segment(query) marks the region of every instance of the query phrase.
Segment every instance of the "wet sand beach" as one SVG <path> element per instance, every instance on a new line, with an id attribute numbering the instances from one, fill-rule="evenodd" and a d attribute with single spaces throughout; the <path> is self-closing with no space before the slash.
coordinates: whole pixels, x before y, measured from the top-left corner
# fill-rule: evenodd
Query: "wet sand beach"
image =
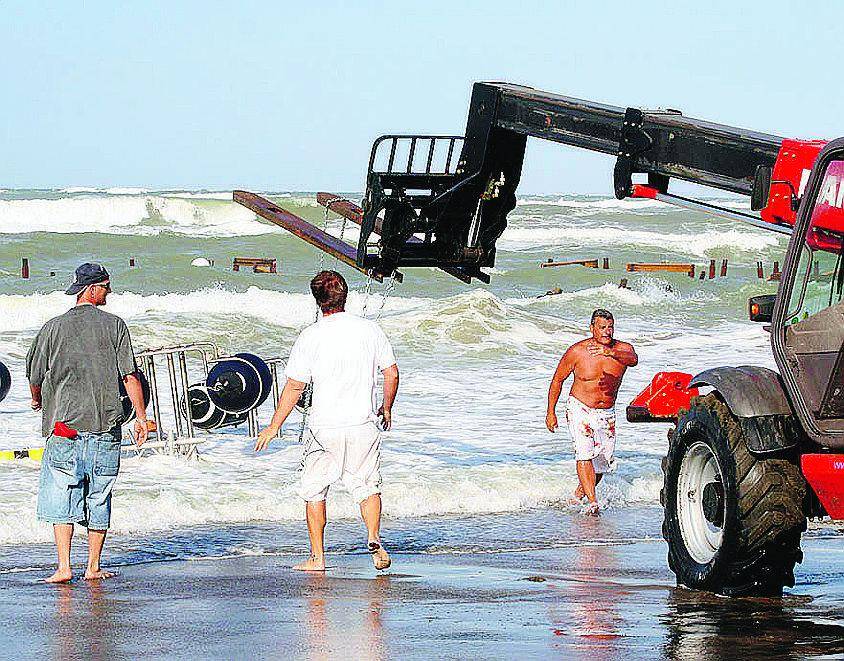
<path id="1" fill-rule="evenodd" d="M 392 570 L 377 576 L 366 554 L 351 551 L 331 554 L 327 574 L 303 574 L 288 569 L 297 556 L 287 553 L 123 565 L 115 579 L 90 584 L 80 580 L 65 586 L 48 586 L 37 582 L 42 572 L 11 572 L 0 577 L 0 643 L 8 658 L 344 658 L 369 659 L 404 658 L 672 658 L 687 659 L 840 657 L 844 650 L 844 538 L 829 531 L 811 535 L 803 542 L 807 558 L 798 570 L 798 584 L 781 600 L 725 599 L 676 587 L 665 561 L 665 543 L 654 538 L 635 541 L 601 539 L 600 533 L 623 513 L 608 513 L 605 520 L 574 516 L 572 523 L 582 522 L 582 538 L 572 545 L 524 551 L 440 551 L 403 553 L 395 550 Z"/>

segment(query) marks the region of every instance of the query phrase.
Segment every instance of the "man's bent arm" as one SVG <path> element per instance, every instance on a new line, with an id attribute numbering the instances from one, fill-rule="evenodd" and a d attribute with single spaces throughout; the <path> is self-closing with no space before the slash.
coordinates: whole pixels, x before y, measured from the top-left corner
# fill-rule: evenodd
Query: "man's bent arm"
<path id="1" fill-rule="evenodd" d="M 267 428 L 262 432 L 260 436 L 270 438 L 276 435 L 284 422 L 295 406 L 301 396 L 306 384 L 303 382 L 288 378 L 282 391 L 275 411 L 271 421 Z M 256 444 L 256 449 L 261 449 L 267 445 L 263 443 L 260 448 Z"/>
<path id="2" fill-rule="evenodd" d="M 606 354 L 626 367 L 635 367 L 638 363 L 638 357 L 632 345 L 620 342 L 608 349 Z"/>
<path id="3" fill-rule="evenodd" d="M 569 349 L 560 360 L 556 369 L 549 388 L 547 413 L 554 413 L 559 399 L 564 381 L 569 377 L 573 370 L 574 365 L 570 353 Z"/>

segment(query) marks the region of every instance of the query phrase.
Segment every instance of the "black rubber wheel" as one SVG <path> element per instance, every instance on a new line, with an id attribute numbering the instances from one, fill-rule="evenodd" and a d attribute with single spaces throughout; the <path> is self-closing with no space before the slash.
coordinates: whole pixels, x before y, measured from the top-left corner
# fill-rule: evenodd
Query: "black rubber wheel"
<path id="1" fill-rule="evenodd" d="M 11 375 L 9 369 L 4 363 L 0 362 L 0 401 L 2 401 L 9 393 L 11 386 Z"/>
<path id="2" fill-rule="evenodd" d="M 713 394 L 694 399 L 689 411 L 681 413 L 663 465 L 664 487 L 661 497 L 665 510 L 663 534 L 668 544 L 668 562 L 680 585 L 730 596 L 780 596 L 784 586 L 794 586 L 794 565 L 801 561 L 800 538 L 807 525 L 803 508 L 806 484 L 793 457 L 778 456 L 759 458 L 749 452 L 740 424 L 728 407 Z"/>

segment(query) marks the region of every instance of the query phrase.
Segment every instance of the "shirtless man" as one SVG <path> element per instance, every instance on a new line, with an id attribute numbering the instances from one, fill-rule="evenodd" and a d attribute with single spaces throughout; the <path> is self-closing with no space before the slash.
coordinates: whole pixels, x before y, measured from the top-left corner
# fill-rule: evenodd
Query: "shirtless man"
<path id="1" fill-rule="evenodd" d="M 627 368 L 638 365 L 638 357 L 632 345 L 613 339 L 614 325 L 613 315 L 606 309 L 596 309 L 592 314 L 590 327 L 591 337 L 576 343 L 567 350 L 559 362 L 549 387 L 546 426 L 553 433 L 558 428 L 558 422 L 555 410 L 564 381 L 574 372 L 574 380 L 568 400 L 566 418 L 574 446 L 579 484 L 575 492 L 575 498 L 579 503 L 585 495 L 589 502 L 587 512 L 597 514 L 596 486 L 604 474 L 614 467 L 613 452 L 615 444 L 615 403 L 618 390 Z"/>

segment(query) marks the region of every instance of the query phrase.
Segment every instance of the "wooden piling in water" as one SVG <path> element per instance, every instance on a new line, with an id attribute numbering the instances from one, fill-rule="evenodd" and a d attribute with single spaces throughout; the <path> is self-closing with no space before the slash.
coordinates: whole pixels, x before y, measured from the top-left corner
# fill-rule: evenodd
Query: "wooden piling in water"
<path id="1" fill-rule="evenodd" d="M 762 261 L 758 261 L 756 262 L 757 270 L 757 275 L 758 279 L 764 279 L 764 274 L 763 263 Z"/>
<path id="2" fill-rule="evenodd" d="M 728 265 L 728 261 L 726 258 L 722 260 L 720 273 L 720 277 L 726 277 L 727 275 Z"/>
<path id="3" fill-rule="evenodd" d="M 693 264 L 687 263 L 627 263 L 626 268 L 627 272 L 674 272 L 685 273 L 694 278 L 695 268 Z"/>
<path id="4" fill-rule="evenodd" d="M 709 279 L 713 279 L 715 278 L 716 266 L 716 261 L 715 259 L 711 259 L 709 264 L 709 268 L 708 275 Z"/>
<path id="5" fill-rule="evenodd" d="M 768 279 L 770 281 L 779 281 L 781 278 L 781 274 L 778 261 L 774 261 L 773 267 L 773 271 Z"/>
<path id="6" fill-rule="evenodd" d="M 28 258 L 22 258 L 21 267 L 21 278 L 25 279 L 29 279 L 30 275 L 29 262 Z"/>
<path id="7" fill-rule="evenodd" d="M 277 261 L 273 258 L 257 258 L 235 257 L 233 261 L 232 271 L 239 271 L 241 266 L 252 268 L 253 272 L 258 273 L 277 273 Z"/>
<path id="8" fill-rule="evenodd" d="M 602 268 L 607 271 L 610 267 L 609 263 L 609 259 L 608 257 L 604 257 L 602 263 Z"/>
<path id="9" fill-rule="evenodd" d="M 585 267 L 597 269 L 598 267 L 598 258 L 590 260 L 589 259 L 579 260 L 555 261 L 549 260 L 540 264 L 541 268 L 575 265 L 580 265 Z"/>

